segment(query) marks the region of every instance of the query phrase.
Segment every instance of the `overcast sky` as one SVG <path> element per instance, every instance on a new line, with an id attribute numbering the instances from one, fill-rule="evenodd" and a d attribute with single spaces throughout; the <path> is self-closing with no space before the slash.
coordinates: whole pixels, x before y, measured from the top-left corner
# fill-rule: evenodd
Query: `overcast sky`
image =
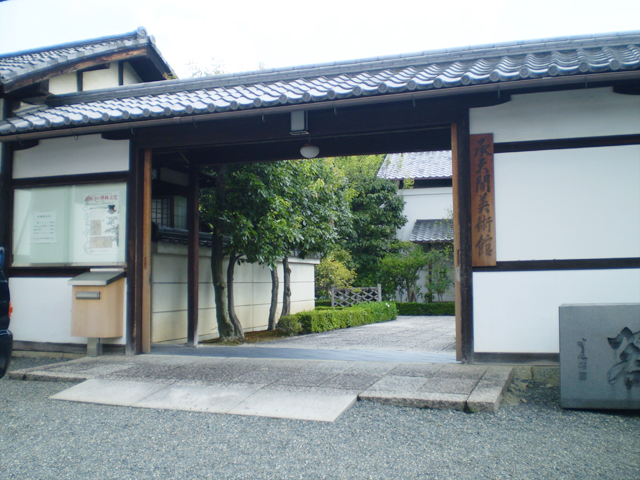
<path id="1" fill-rule="evenodd" d="M 532 0 L 528 2 L 511 0 L 403 1 L 295 0 L 230 1 L 156 0 L 0 0 L 0 54 L 129 32 L 142 25 L 155 37 L 160 51 L 180 76 L 185 76 L 185 64 L 191 60 L 204 65 L 213 57 L 228 72 L 257 69 L 260 62 L 270 68 L 363 58 L 452 47 L 520 40 L 640 29 L 640 0 Z"/>

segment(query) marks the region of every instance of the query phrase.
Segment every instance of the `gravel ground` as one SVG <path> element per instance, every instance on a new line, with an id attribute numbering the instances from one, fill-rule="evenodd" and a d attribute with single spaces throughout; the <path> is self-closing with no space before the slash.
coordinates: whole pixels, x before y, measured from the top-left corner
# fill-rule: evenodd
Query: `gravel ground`
<path id="1" fill-rule="evenodd" d="M 115 407 L 47 400 L 49 396 L 72 385 L 67 383 L 13 381 L 6 378 L 0 380 L 0 478 L 18 479 L 105 478 L 129 479 L 262 478 L 457 478 L 517 478 L 640 479 L 640 414 L 560 410 L 557 376 L 539 375 L 534 383 L 523 379 L 514 382 L 504 405 L 497 414 L 481 414 L 394 407 L 360 401 L 333 424 L 287 420 Z M 38 358 L 15 358 L 12 369 L 26 368 L 58 360 Z"/>

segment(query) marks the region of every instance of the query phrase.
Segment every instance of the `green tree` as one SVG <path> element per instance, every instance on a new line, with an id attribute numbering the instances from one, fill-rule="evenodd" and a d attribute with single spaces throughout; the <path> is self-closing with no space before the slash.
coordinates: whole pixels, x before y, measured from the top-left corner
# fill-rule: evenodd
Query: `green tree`
<path id="1" fill-rule="evenodd" d="M 429 303 L 434 302 L 434 295 L 438 300 L 442 302 L 443 296 L 453 283 L 452 256 L 453 249 L 451 245 L 447 245 L 440 247 L 431 247 L 426 254 L 427 260 L 427 273 L 425 281 L 425 286 L 427 290 L 425 297 Z"/>
<path id="2" fill-rule="evenodd" d="M 407 302 L 416 302 L 420 295 L 419 277 L 422 270 L 429 266 L 429 257 L 420 246 L 409 242 L 399 242 L 397 245 L 397 252 L 385 255 L 379 262 L 379 269 L 382 280 L 382 284 L 386 293 L 395 297 L 396 292 L 407 295 Z"/>
<path id="3" fill-rule="evenodd" d="M 347 267 L 345 261 L 351 256 L 345 251 L 337 248 L 337 250 L 323 257 L 320 263 L 315 270 L 315 275 L 316 295 L 328 298 L 331 294 L 331 288 L 345 288 L 351 286 L 355 277 L 355 271 L 351 270 Z"/>
<path id="4" fill-rule="evenodd" d="M 354 283 L 360 286 L 376 285 L 379 281 L 377 267 L 379 260 L 387 254 L 394 252 L 394 245 L 397 241 L 396 231 L 405 224 L 407 220 L 403 213 L 405 201 L 402 197 L 397 195 L 397 183 L 376 177 L 383 160 L 384 155 L 364 155 L 366 156 L 334 157 L 335 164 L 344 174 L 348 182 L 347 194 L 353 220 L 341 230 L 341 247 L 350 253 L 352 261 L 348 266 L 356 271 L 357 277 Z"/>

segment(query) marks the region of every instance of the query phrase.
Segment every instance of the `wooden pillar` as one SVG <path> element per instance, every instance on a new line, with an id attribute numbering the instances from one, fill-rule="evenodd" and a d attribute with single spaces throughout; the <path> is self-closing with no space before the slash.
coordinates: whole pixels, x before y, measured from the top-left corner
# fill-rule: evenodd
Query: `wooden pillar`
<path id="1" fill-rule="evenodd" d="M 456 355 L 458 360 L 469 363 L 473 363 L 473 310 L 471 216 L 469 117 L 468 109 L 458 114 L 456 123 L 452 125 L 453 196 L 454 210 L 454 255 L 456 307 Z"/>
<path id="2" fill-rule="evenodd" d="M 189 170 L 189 188 L 187 200 L 188 255 L 188 321 L 187 344 L 190 346 L 198 346 L 198 310 L 199 288 L 199 184 L 198 169 L 196 165 L 190 165 Z"/>
<path id="3" fill-rule="evenodd" d="M 0 246 L 5 247 L 5 252 L 4 265 L 0 265 L 0 268 L 6 268 L 11 264 L 12 252 L 11 241 L 12 243 L 11 221 L 13 214 L 12 209 L 13 199 L 11 193 L 12 177 L 13 155 L 13 147 L 9 142 L 0 143 Z M 0 119 L 12 117 L 11 101 L 7 98 L 3 103 L 3 111 L 0 112 Z"/>
<path id="4" fill-rule="evenodd" d="M 137 148 L 133 140 L 130 149 L 130 173 L 128 185 L 127 226 L 127 309 L 126 354 L 131 355 L 150 352 L 150 283 L 149 285 L 151 242 L 151 163 L 152 157 L 151 150 L 141 150 Z"/>

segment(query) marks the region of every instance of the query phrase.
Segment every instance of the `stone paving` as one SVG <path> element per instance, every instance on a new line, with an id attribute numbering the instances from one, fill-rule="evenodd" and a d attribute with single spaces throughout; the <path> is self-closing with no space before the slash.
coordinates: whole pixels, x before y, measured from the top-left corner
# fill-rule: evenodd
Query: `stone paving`
<path id="1" fill-rule="evenodd" d="M 455 353 L 455 317 L 447 316 L 400 316 L 394 321 L 372 324 L 359 327 L 287 338 L 256 345 L 261 347 L 282 348 L 371 350 L 414 351 L 437 353 Z"/>
<path id="2" fill-rule="evenodd" d="M 127 406 L 275 417 L 322 421 L 333 421 L 357 400 L 370 401 L 403 406 L 494 412 L 499 408 L 502 397 L 512 378 L 512 367 L 452 364 L 452 354 L 442 350 L 430 355 L 441 355 L 444 361 L 437 363 L 410 361 L 376 361 L 375 355 L 366 361 L 287 358 L 274 358 L 267 355 L 274 352 L 294 352 L 298 345 L 305 347 L 299 350 L 323 352 L 341 352 L 351 344 L 351 350 L 381 348 L 380 355 L 395 354 L 388 347 L 396 343 L 405 347 L 404 354 L 421 354 L 414 350 L 416 337 L 424 341 L 447 337 L 453 324 L 451 317 L 438 317 L 422 322 L 425 317 L 406 317 L 396 321 L 284 340 L 275 345 L 256 347 L 234 347 L 236 351 L 246 351 L 246 356 L 211 356 L 208 352 L 224 352 L 226 347 L 204 347 L 190 350 L 200 355 L 189 355 L 185 346 L 180 355 L 154 354 L 135 356 L 107 356 L 77 359 L 72 361 L 10 372 L 10 378 L 28 380 L 73 381 L 82 383 L 53 396 L 54 399 Z M 436 326 L 432 331 L 424 325 Z"/>

